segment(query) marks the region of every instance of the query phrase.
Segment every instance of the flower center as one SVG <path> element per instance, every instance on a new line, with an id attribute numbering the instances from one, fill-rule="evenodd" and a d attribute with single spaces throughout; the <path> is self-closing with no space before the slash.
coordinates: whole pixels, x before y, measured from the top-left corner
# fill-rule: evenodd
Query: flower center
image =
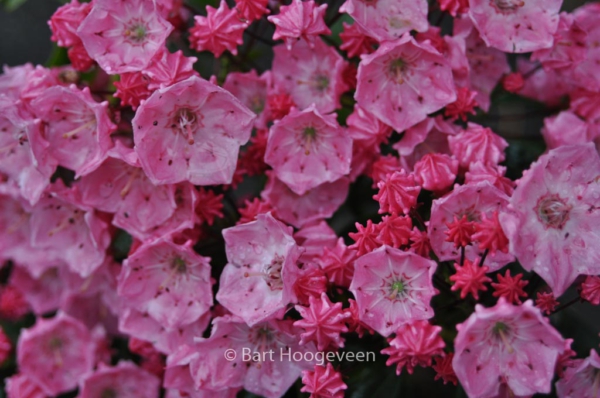
<path id="1" fill-rule="evenodd" d="M 305 150 L 305 155 L 309 155 L 313 145 L 314 145 L 316 138 L 317 134 L 317 130 L 314 127 L 310 126 L 309 127 L 305 127 L 303 131 L 302 132 L 302 136 L 303 146 Z"/>
<path id="2" fill-rule="evenodd" d="M 182 108 L 176 111 L 171 124 L 171 128 L 177 133 L 182 134 L 187 140 L 190 145 L 194 144 L 195 140 L 193 135 L 200 124 L 198 119 L 197 114 L 188 108 Z"/>
<path id="3" fill-rule="evenodd" d="M 504 13 L 509 12 L 513 12 L 519 8 L 525 5 L 525 0 L 490 0 L 491 5 L 499 11 Z"/>
<path id="4" fill-rule="evenodd" d="M 185 274 L 187 271 L 187 263 L 180 257 L 175 257 L 171 262 L 171 269 L 177 273 L 181 274 Z"/>
<path id="5" fill-rule="evenodd" d="M 402 280 L 398 279 L 393 282 L 390 286 L 390 291 L 389 298 L 392 300 L 396 299 L 398 296 L 402 296 L 405 292 L 405 282 Z"/>
<path id="6" fill-rule="evenodd" d="M 283 283 L 281 275 L 284 260 L 283 256 L 275 255 L 272 261 L 264 267 L 263 272 L 246 272 L 244 275 L 245 277 L 258 276 L 262 277 L 271 290 L 272 291 L 279 290 L 283 290 Z"/>
<path id="7" fill-rule="evenodd" d="M 504 344 L 507 349 L 508 353 L 513 353 L 514 351 L 513 347 L 511 346 L 509 341 L 510 327 L 506 323 L 498 321 L 500 322 L 496 322 L 492 328 L 492 334 Z"/>
<path id="8" fill-rule="evenodd" d="M 125 29 L 123 33 L 126 39 L 134 43 L 139 44 L 145 40 L 147 32 L 147 28 L 143 23 L 139 22 L 133 22 Z"/>
<path id="9" fill-rule="evenodd" d="M 323 92 L 327 90 L 329 86 L 329 78 L 327 75 L 321 74 L 317 74 L 312 80 L 312 85 L 317 91 L 322 93 Z"/>
<path id="10" fill-rule="evenodd" d="M 545 225 L 546 228 L 562 229 L 565 225 L 569 218 L 570 211 L 572 206 L 568 205 L 565 200 L 561 198 L 556 194 L 552 195 L 545 195 L 539 199 L 535 209 L 534 209 L 541 223 Z"/>
<path id="11" fill-rule="evenodd" d="M 407 74 L 409 67 L 408 62 L 401 58 L 398 58 L 393 60 L 389 63 L 388 70 L 390 76 L 392 80 L 399 84 L 403 84 L 406 80 Z"/>

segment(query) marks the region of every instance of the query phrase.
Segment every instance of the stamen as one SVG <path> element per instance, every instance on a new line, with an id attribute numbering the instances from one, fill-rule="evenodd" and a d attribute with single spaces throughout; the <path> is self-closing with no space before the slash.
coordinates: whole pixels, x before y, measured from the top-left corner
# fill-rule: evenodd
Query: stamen
<path id="1" fill-rule="evenodd" d="M 63 138 L 70 138 L 77 134 L 78 133 L 92 126 L 96 123 L 96 122 L 95 118 L 82 125 L 62 135 Z"/>

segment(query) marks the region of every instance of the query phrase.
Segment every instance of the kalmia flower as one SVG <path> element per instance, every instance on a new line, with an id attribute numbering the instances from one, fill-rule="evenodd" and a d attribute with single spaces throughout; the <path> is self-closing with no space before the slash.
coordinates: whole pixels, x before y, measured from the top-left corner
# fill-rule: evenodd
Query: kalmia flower
<path id="1" fill-rule="evenodd" d="M 327 278 L 323 270 L 311 263 L 310 265 L 306 266 L 301 270 L 299 275 L 294 283 L 293 290 L 297 297 L 299 303 L 305 305 L 309 305 L 311 298 L 319 298 L 327 289 Z"/>
<path id="2" fill-rule="evenodd" d="M 432 325 L 426 320 L 416 320 L 400 326 L 397 330 L 395 338 L 388 338 L 389 347 L 382 350 L 381 353 L 391 356 L 386 362 L 387 367 L 396 364 L 396 374 L 399 375 L 405 367 L 410 375 L 416 366 L 426 367 L 431 365 L 433 357 L 444 355 L 444 351 L 445 343 L 439 335 L 442 329 L 441 327 Z"/>
<path id="3" fill-rule="evenodd" d="M 150 81 L 148 86 L 150 90 L 154 90 L 163 87 L 169 86 L 193 76 L 198 76 L 198 74 L 193 68 L 194 63 L 197 61 L 197 57 L 186 57 L 181 50 L 172 53 L 165 48 L 161 48 L 153 58 L 148 67 L 144 69 L 144 74 L 148 76 Z"/>
<path id="4" fill-rule="evenodd" d="M 467 129 L 457 135 L 448 137 L 450 148 L 455 157 L 459 160 L 461 167 L 468 168 L 470 164 L 479 161 L 485 164 L 492 165 L 496 165 L 505 159 L 504 151 L 508 145 L 504 139 L 496 134 L 491 129 L 473 123 L 469 123 Z"/>
<path id="5" fill-rule="evenodd" d="M 377 184 L 379 191 L 373 198 L 379 202 L 380 206 L 379 213 L 409 214 L 411 209 L 416 205 L 418 196 L 421 189 L 416 183 L 414 174 L 408 174 L 404 169 L 400 170 L 387 175 L 385 179 L 381 181 Z"/>
<path id="6" fill-rule="evenodd" d="M 377 226 L 379 232 L 377 238 L 381 243 L 395 248 L 399 248 L 408 244 L 410 240 L 412 229 L 412 220 L 407 216 L 398 216 L 396 213 L 391 215 L 382 217 L 382 221 Z"/>
<path id="7" fill-rule="evenodd" d="M 23 330 L 17 346 L 17 360 L 20 372 L 37 384 L 48 395 L 54 396 L 73 389 L 77 386 L 78 380 L 92 370 L 94 363 L 94 353 L 95 349 L 90 332 L 81 322 L 63 313 L 59 313 L 58 315 L 50 319 L 39 318 L 33 327 Z"/>
<path id="8" fill-rule="evenodd" d="M 240 13 L 242 17 L 249 21 L 253 21 L 259 19 L 264 15 L 269 13 L 268 4 L 268 0 L 236 0 L 236 4 L 235 9 Z"/>
<path id="9" fill-rule="evenodd" d="M 152 91 L 149 88 L 149 84 L 150 80 L 147 76 L 140 72 L 130 72 L 120 74 L 120 80 L 113 83 L 117 90 L 113 96 L 121 100 L 121 104 L 131 106 L 133 110 L 136 110 L 139 106 L 142 100 L 146 100 L 150 95 Z"/>
<path id="10" fill-rule="evenodd" d="M 12 345 L 10 340 L 6 335 L 3 329 L 1 327 L 0 329 L 0 365 L 4 363 L 9 357 L 12 350 Z"/>
<path id="11" fill-rule="evenodd" d="M 267 99 L 267 104 L 269 112 L 269 119 L 274 121 L 281 119 L 288 114 L 295 105 L 290 95 L 286 93 L 269 93 Z"/>
<path id="12" fill-rule="evenodd" d="M 465 247 L 469 245 L 472 240 L 472 236 L 475 231 L 474 224 L 473 222 L 468 220 L 466 215 L 463 215 L 460 219 L 454 214 L 454 220 L 445 224 L 449 228 L 444 232 L 447 236 L 445 240 L 449 242 L 453 242 L 456 248 Z"/>
<path id="13" fill-rule="evenodd" d="M 218 58 L 226 49 L 236 56 L 237 53 L 237 46 L 243 44 L 243 32 L 248 27 L 248 22 L 240 19 L 236 9 L 230 9 L 225 1 L 221 0 L 218 10 L 210 6 L 206 6 L 207 16 L 195 15 L 195 25 L 190 29 L 190 45 L 194 50 L 199 51 L 209 50 Z"/>
<path id="14" fill-rule="evenodd" d="M 244 201 L 245 207 L 239 208 L 240 218 L 237 223 L 242 224 L 254 221 L 259 214 L 265 214 L 273 210 L 272 206 L 268 201 L 257 198 L 254 198 L 252 201 L 246 200 Z"/>
<path id="15" fill-rule="evenodd" d="M 198 77 L 194 76 L 168 87 L 156 90 L 139 108 L 132 122 L 134 133 L 135 150 L 144 171 L 154 184 L 176 183 L 187 180 L 196 185 L 208 185 L 229 183 L 233 175 L 240 146 L 248 141 L 255 115 L 230 93 Z"/>
<path id="16" fill-rule="evenodd" d="M 455 355 L 453 361 L 453 367 L 460 382 L 469 396 L 493 397 L 499 392 L 501 383 L 506 383 L 515 396 L 526 396 L 538 393 L 550 393 L 556 359 L 564 350 L 564 340 L 560 335 L 541 314 L 540 310 L 534 307 L 530 300 L 521 305 L 511 305 L 501 297 L 495 307 L 487 308 L 477 304 L 474 313 L 462 324 L 457 325 L 458 334 L 455 340 Z"/>
<path id="17" fill-rule="evenodd" d="M 301 390 L 301 392 L 310 393 L 310 398 L 343 398 L 344 394 L 343 391 L 347 389 L 347 385 L 342 380 L 341 374 L 335 370 L 329 361 L 326 366 L 318 365 L 315 366 L 313 371 L 306 370 L 302 372 L 302 382 L 304 385 Z"/>
<path id="18" fill-rule="evenodd" d="M 498 211 L 494 211 L 489 219 L 486 214 L 481 214 L 481 220 L 473 224 L 474 228 L 474 232 L 472 235 L 472 241 L 479 243 L 479 250 L 488 250 L 493 255 L 498 251 L 506 253 L 508 252 L 508 246 L 509 242 L 503 231 L 498 218 Z"/>
<path id="19" fill-rule="evenodd" d="M 95 63 L 94 59 L 91 58 L 83 44 L 84 43 L 79 43 L 68 49 L 67 55 L 74 69 L 81 72 L 85 72 L 89 70 Z"/>
<path id="20" fill-rule="evenodd" d="M 278 354 L 284 352 L 298 353 L 304 357 L 305 353 L 315 354 L 316 350 L 312 343 L 299 346 L 299 329 L 292 327 L 292 321 L 281 321 L 273 320 L 250 326 L 236 316 L 228 316 L 214 318 L 210 338 L 197 338 L 197 342 L 190 348 L 193 352 L 201 355 L 193 355 L 189 362 L 189 369 L 196 388 L 208 390 L 207 396 L 214 397 L 220 391 L 230 388 L 244 387 L 249 392 L 271 398 L 281 397 L 300 375 L 302 371 L 312 368 L 312 364 L 302 360 L 295 361 Z M 227 356 L 227 349 L 239 353 L 231 361 Z M 248 361 L 241 353 L 245 350 L 254 354 Z M 272 360 L 268 355 L 269 351 L 277 354 L 272 356 Z"/>
<path id="21" fill-rule="evenodd" d="M 8 398 L 47 398 L 47 396 L 39 385 L 28 377 L 20 373 L 18 373 L 10 377 L 6 378 L 5 389 Z"/>
<path id="22" fill-rule="evenodd" d="M 477 97 L 477 92 L 473 91 L 466 87 L 459 87 L 456 92 L 457 93 L 457 97 L 456 101 L 447 105 L 444 112 L 445 116 L 450 118 L 450 120 L 455 121 L 460 118 L 463 121 L 467 121 L 468 114 L 476 114 L 475 108 L 476 108 L 478 104 L 475 98 Z"/>
<path id="23" fill-rule="evenodd" d="M 540 3 L 536 1 L 510 0 L 469 0 L 469 15 L 487 45 L 510 53 L 525 53 L 552 46 L 554 40 L 553 35 L 557 30 L 559 19 L 559 13 L 563 0 L 549 0 L 544 2 L 544 6 L 540 7 Z"/>
<path id="24" fill-rule="evenodd" d="M 82 398 L 133 396 L 139 395 L 148 398 L 159 398 L 159 392 L 160 382 L 157 377 L 141 369 L 131 362 L 120 361 L 115 367 L 101 366 L 94 372 L 84 377 L 81 382 L 81 389 L 79 395 Z"/>
<path id="25" fill-rule="evenodd" d="M 296 194 L 301 195 L 325 182 L 333 182 L 349 172 L 352 149 L 352 140 L 338 124 L 334 115 L 322 115 L 313 105 L 301 112 L 293 111 L 271 127 L 264 161 L 272 167 L 278 179 L 285 183 Z"/>
<path id="26" fill-rule="evenodd" d="M 570 111 L 563 111 L 555 115 L 544 119 L 544 126 L 541 131 L 548 148 L 553 149 L 564 145 L 583 144 L 593 141 L 595 137 L 590 124 L 574 113 Z"/>
<path id="27" fill-rule="evenodd" d="M 357 222 L 355 226 L 359 232 L 354 233 L 352 232 L 349 233 L 350 238 L 356 242 L 348 247 L 351 249 L 357 250 L 358 256 L 361 256 L 374 250 L 382 245 L 378 238 L 379 232 L 376 224 L 372 224 L 372 220 L 368 219 L 365 227 Z"/>
<path id="28" fill-rule="evenodd" d="M 288 228 L 268 214 L 258 215 L 255 221 L 222 230 L 228 262 L 221 275 L 219 288 L 216 297 L 221 304 L 234 314 L 240 317 L 249 325 L 253 325 L 270 318 L 278 311 L 294 300 L 293 283 L 299 273 L 296 262 L 300 254 L 297 246 Z"/>
<path id="29" fill-rule="evenodd" d="M 354 270 L 354 262 L 357 257 L 357 252 L 345 245 L 343 238 L 339 238 L 334 248 L 325 247 L 322 254 L 317 261 L 322 270 L 324 271 L 329 281 L 337 286 L 348 287 L 351 282 Z"/>
<path id="30" fill-rule="evenodd" d="M 407 252 L 384 246 L 368 254 L 364 255 L 355 261 L 355 269 L 350 289 L 356 299 L 358 306 L 360 320 L 384 336 L 388 336 L 404 324 L 411 321 L 431 318 L 433 311 L 429 303 L 433 295 L 437 293 L 432 284 L 432 279 L 437 263 L 412 253 Z"/>
<path id="31" fill-rule="evenodd" d="M 506 167 L 487 165 L 481 162 L 476 162 L 469 165 L 469 170 L 465 174 L 465 184 L 475 183 L 475 184 L 481 181 L 487 181 L 504 193 L 509 196 L 511 196 L 515 185 L 513 181 L 505 177 Z"/>
<path id="32" fill-rule="evenodd" d="M 457 385 L 458 381 L 456 375 L 452 366 L 452 362 L 454 357 L 454 353 L 448 353 L 443 356 L 439 356 L 435 357 L 432 367 L 436 372 L 434 380 L 442 379 L 444 384 L 451 383 Z"/>
<path id="33" fill-rule="evenodd" d="M 17 321 L 23 318 L 31 309 L 23 293 L 16 287 L 12 285 L 7 285 L 0 288 L 0 318 L 10 321 Z"/>
<path id="34" fill-rule="evenodd" d="M 305 344 L 308 342 L 314 342 L 318 350 L 322 351 L 328 348 L 336 348 L 344 346 L 344 340 L 339 334 L 349 332 L 346 323 L 346 319 L 350 317 L 351 313 L 346 310 L 342 310 L 342 303 L 338 302 L 334 304 L 330 301 L 325 292 L 318 297 L 309 297 L 309 303 L 308 307 L 300 306 L 295 306 L 296 310 L 300 313 L 302 319 L 294 322 L 294 326 L 301 328 L 305 331 L 300 334 L 301 338 L 301 344 Z"/>
<path id="35" fill-rule="evenodd" d="M 260 77 L 254 70 L 247 73 L 234 72 L 228 73 L 222 88 L 228 91 L 241 101 L 247 107 L 258 116 L 255 122 L 255 127 L 262 129 L 251 139 L 257 139 L 262 140 L 263 136 L 266 144 L 266 134 L 264 132 L 267 126 L 266 122 L 268 115 L 267 103 L 268 87 L 271 81 L 271 76 L 270 72 L 263 73 Z"/>
<path id="36" fill-rule="evenodd" d="M 423 156 L 414 166 L 415 181 L 425 189 L 430 191 L 439 192 L 443 191 L 450 187 L 454 182 L 458 173 L 458 167 L 459 165 L 457 160 L 445 154 L 438 154 L 434 153 Z"/>
<path id="37" fill-rule="evenodd" d="M 512 304 L 521 304 L 521 297 L 527 297 L 527 293 L 522 289 L 530 282 L 522 280 L 523 274 L 518 274 L 513 277 L 510 274 L 510 270 L 506 270 L 504 277 L 500 273 L 497 275 L 498 283 L 490 283 L 495 290 L 493 294 L 494 297 L 503 297 L 508 302 Z"/>
<path id="38" fill-rule="evenodd" d="M 580 295 L 582 299 L 586 300 L 594 305 L 600 305 L 600 276 L 587 276 L 585 280 L 581 285 Z"/>
<path id="39" fill-rule="evenodd" d="M 203 187 L 198 192 L 198 203 L 196 207 L 196 214 L 198 217 L 201 224 L 205 223 L 210 226 L 213 225 L 215 218 L 223 218 L 223 200 L 224 194 L 215 194 L 214 191 L 204 189 Z"/>
<path id="40" fill-rule="evenodd" d="M 347 90 L 342 75 L 347 63 L 332 47 L 325 44 L 320 38 L 316 38 L 312 46 L 304 40 L 297 41 L 291 50 L 282 45 L 273 47 L 274 55 L 272 73 L 274 85 L 279 92 L 289 94 L 294 104 L 301 110 L 307 109 L 312 105 L 322 113 L 328 113 L 340 107 L 340 95 Z"/>
<path id="41" fill-rule="evenodd" d="M 33 153 L 38 161 L 51 165 L 60 165 L 76 172 L 76 177 L 87 174 L 96 169 L 106 158 L 109 150 L 113 145 L 110 135 L 116 128 L 107 114 L 108 102 L 97 103 L 91 96 L 89 88 L 79 89 L 72 85 L 70 87 L 56 86 L 47 89 L 30 104 L 35 110 L 36 116 L 42 120 L 43 128 L 30 138 Z"/>
<path id="42" fill-rule="evenodd" d="M 455 88 L 450 67 L 440 53 L 427 43 L 418 43 L 408 34 L 397 40 L 383 43 L 374 53 L 363 57 L 359 65 L 358 74 L 358 82 L 355 98 L 359 105 L 396 130 L 400 132 L 426 119 L 427 115 L 437 111 L 456 100 Z M 385 3 L 378 0 L 377 4 Z"/>
<path id="43" fill-rule="evenodd" d="M 412 251 L 420 256 L 425 258 L 429 258 L 431 250 L 432 249 L 430 239 L 427 231 L 421 231 L 415 226 L 411 232 L 410 238 L 411 242 L 410 247 Z"/>
<path id="44" fill-rule="evenodd" d="M 340 12 L 348 13 L 359 26 L 370 36 L 374 38 L 381 43 L 396 40 L 404 34 L 412 30 L 423 31 L 427 30 L 428 26 L 427 17 L 428 5 L 425 0 L 379 0 L 372 2 L 367 2 L 359 0 L 347 0 L 340 9 Z"/>
<path id="45" fill-rule="evenodd" d="M 562 146 L 543 155 L 536 161 L 520 180 L 517 188 L 510 199 L 510 206 L 508 211 L 500 216 L 502 226 L 509 240 L 509 250 L 515 255 L 526 270 L 533 270 L 545 280 L 557 297 L 563 293 L 576 278 L 580 274 L 594 275 L 600 273 L 600 253 L 595 249 L 598 236 L 597 220 L 600 214 L 600 159 L 594 145 L 590 144 Z"/>
<path id="46" fill-rule="evenodd" d="M 348 318 L 348 322 L 349 332 L 356 333 L 361 339 L 366 331 L 370 334 L 374 334 L 374 330 L 370 328 L 370 327 L 360 320 L 359 310 L 356 301 L 352 299 L 348 300 L 349 305 L 348 309 L 352 317 Z"/>
<path id="47" fill-rule="evenodd" d="M 383 123 L 372 114 L 362 108 L 358 105 L 355 105 L 352 114 L 349 115 L 346 121 L 348 127 L 347 131 L 354 141 L 361 140 L 366 144 L 378 147 L 381 143 L 386 143 L 392 132 L 392 128 Z M 395 163 L 391 161 L 389 163 L 393 163 L 397 166 L 387 172 L 392 172 L 398 169 L 397 165 L 398 165 L 397 159 L 390 155 L 389 158 L 395 159 Z M 378 167 L 374 164 L 373 164 L 372 168 Z M 387 159 L 389 157 L 382 157 L 383 159 Z M 388 173 L 383 173 L 384 176 Z"/>
<path id="48" fill-rule="evenodd" d="M 321 34 L 326 35 L 331 33 L 324 20 L 324 16 L 327 8 L 327 4 L 322 4 L 316 8 L 314 0 L 293 0 L 290 5 L 281 5 L 279 14 L 267 17 L 267 19 L 275 25 L 275 31 L 273 35 L 274 40 L 283 39 L 289 51 L 292 49 L 292 45 L 299 39 L 303 39 L 312 47 L 316 38 Z"/>
<path id="49" fill-rule="evenodd" d="M 583 360 L 579 360 L 566 370 L 563 376 L 556 384 L 557 395 L 561 398 L 592 398 L 598 394 L 598 390 L 600 369 L 600 357 L 596 350 L 592 349 L 589 356 Z"/>
<path id="50" fill-rule="evenodd" d="M 547 315 L 550 315 L 556 308 L 560 303 L 556 299 L 552 292 L 537 292 L 537 298 L 535 302 L 536 307 L 538 307 L 541 311 Z"/>
<path id="51" fill-rule="evenodd" d="M 506 91 L 513 93 L 517 93 L 522 90 L 525 84 L 524 78 L 522 74 L 518 72 L 514 72 L 509 74 L 504 77 L 502 81 L 503 87 Z"/>
<path id="52" fill-rule="evenodd" d="M 125 2 L 118 0 L 94 0 L 90 12 L 78 27 L 77 32 L 89 56 L 97 62 L 104 71 L 110 74 L 116 74 L 140 71 L 147 67 L 154 56 L 164 45 L 166 39 L 173 29 L 172 25 L 163 18 L 156 9 L 155 1 L 147 0 L 133 0 Z"/>
<path id="53" fill-rule="evenodd" d="M 377 188 L 378 183 L 385 180 L 388 174 L 393 174 L 394 172 L 398 172 L 403 173 L 399 160 L 396 156 L 392 155 L 385 155 L 383 156 L 377 156 L 371 165 L 367 175 L 373 180 L 373 188 Z M 353 131 L 350 128 L 349 131 Z"/>
<path id="54" fill-rule="evenodd" d="M 438 0 L 439 5 L 441 10 L 449 12 L 453 17 L 455 17 L 460 14 L 464 14 L 468 12 L 469 6 L 469 0 Z"/>
<path id="55" fill-rule="evenodd" d="M 358 24 L 349 24 L 342 22 L 343 30 L 339 35 L 342 42 L 339 49 L 346 51 L 349 58 L 350 58 L 364 54 L 368 54 L 374 51 L 374 46 L 377 42 L 377 41 L 365 34 Z"/>
<path id="56" fill-rule="evenodd" d="M 48 22 L 48 24 L 52 32 L 51 40 L 55 42 L 62 47 L 71 47 L 81 42 L 81 40 L 77 34 L 77 28 L 83 20 L 89 13 L 92 7 L 92 3 L 80 3 L 76 0 L 72 0 L 71 2 L 63 5 L 56 10 Z"/>
<path id="57" fill-rule="evenodd" d="M 472 262 L 466 259 L 463 266 L 457 263 L 453 264 L 457 272 L 455 274 L 450 276 L 450 281 L 455 282 L 451 288 L 452 291 L 460 290 L 461 299 L 463 299 L 470 293 L 477 301 L 479 298 L 479 291 L 487 291 L 487 287 L 483 284 L 491 282 L 491 278 L 487 277 L 486 274 L 490 268 L 486 266 L 479 266 L 478 260 Z"/>

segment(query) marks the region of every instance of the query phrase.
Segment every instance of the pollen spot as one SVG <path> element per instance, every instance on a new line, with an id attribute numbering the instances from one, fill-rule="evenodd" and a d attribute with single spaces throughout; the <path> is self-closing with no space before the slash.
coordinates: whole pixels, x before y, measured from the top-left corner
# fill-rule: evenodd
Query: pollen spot
<path id="1" fill-rule="evenodd" d="M 510 13 L 514 12 L 525 5 L 525 0 L 490 0 L 490 5 L 498 11 L 502 13 Z"/>

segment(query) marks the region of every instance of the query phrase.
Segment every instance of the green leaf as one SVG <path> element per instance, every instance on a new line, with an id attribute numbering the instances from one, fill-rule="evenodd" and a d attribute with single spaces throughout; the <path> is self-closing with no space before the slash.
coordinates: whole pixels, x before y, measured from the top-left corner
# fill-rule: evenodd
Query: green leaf
<path id="1" fill-rule="evenodd" d="M 27 1 L 28 0 L 0 0 L 4 6 L 6 10 L 6 11 L 11 12 L 15 10 Z"/>

